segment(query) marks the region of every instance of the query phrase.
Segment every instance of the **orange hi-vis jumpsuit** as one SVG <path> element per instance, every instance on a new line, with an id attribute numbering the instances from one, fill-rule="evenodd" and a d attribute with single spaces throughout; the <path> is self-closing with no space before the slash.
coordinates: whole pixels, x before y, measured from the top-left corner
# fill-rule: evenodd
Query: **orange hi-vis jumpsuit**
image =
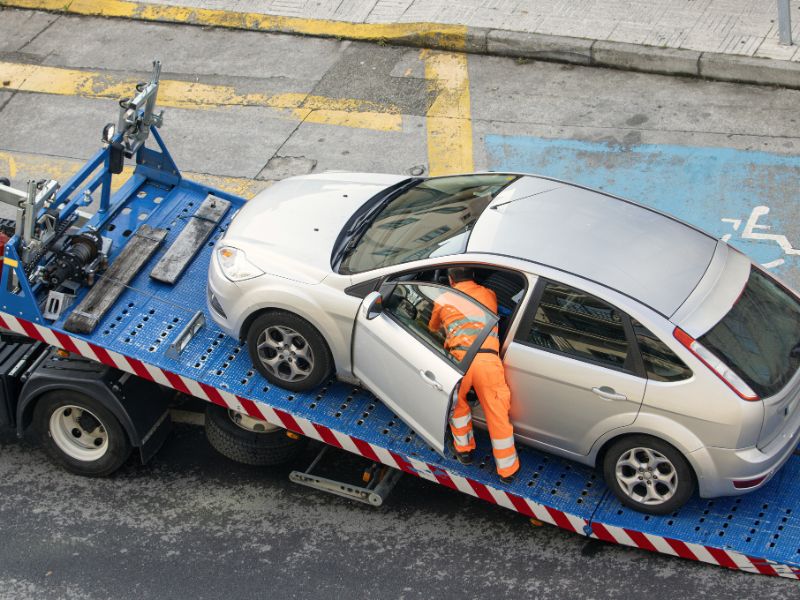
<path id="1" fill-rule="evenodd" d="M 487 337 L 461 382 L 456 403 L 450 422 L 456 452 L 467 452 L 475 449 L 471 411 L 465 396 L 474 387 L 485 415 L 498 474 L 504 478 L 517 472 L 519 464 L 514 442 L 513 429 L 509 417 L 511 394 L 505 379 L 504 368 L 499 356 L 499 338 L 496 328 Z M 429 324 L 430 331 L 436 331 L 443 325 L 446 331 L 445 348 L 456 358 L 461 360 L 485 324 L 469 318 L 454 306 L 447 304 L 445 295 L 435 303 Z M 472 281 L 456 282 L 453 287 L 476 300 L 497 314 L 497 299 L 493 291 Z"/>

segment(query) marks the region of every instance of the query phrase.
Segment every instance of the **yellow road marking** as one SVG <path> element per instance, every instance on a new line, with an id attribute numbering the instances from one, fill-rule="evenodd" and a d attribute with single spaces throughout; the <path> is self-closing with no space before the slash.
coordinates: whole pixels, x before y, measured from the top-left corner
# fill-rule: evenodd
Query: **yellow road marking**
<path id="1" fill-rule="evenodd" d="M 443 49 L 464 50 L 467 28 L 459 25 L 447 25 L 432 23 L 400 23 L 380 24 L 358 23 L 266 15 L 259 13 L 182 7 L 121 0 L 0 0 L 0 6 L 37 9 L 91 16 L 120 17 L 151 21 L 195 24 L 199 25 L 339 38 L 357 40 L 402 43 L 427 43 Z"/>
<path id="2" fill-rule="evenodd" d="M 441 53 L 424 49 L 419 53 L 425 65 L 425 77 L 438 93 L 426 114 L 429 170 L 430 175 L 441 175 L 474 171 L 473 146 L 467 54 Z"/>
<path id="3" fill-rule="evenodd" d="M 0 175 L 4 175 L 3 168 L 4 164 L 14 163 L 17 168 L 16 174 L 25 179 L 39 179 L 44 178 L 55 179 L 64 185 L 86 162 L 81 160 L 61 157 L 5 151 L 0 151 Z M 226 192 L 249 198 L 269 186 L 271 182 L 246 178 L 219 176 L 200 173 L 186 172 L 182 174 L 188 179 L 217 188 Z M 133 173 L 133 166 L 126 166 L 122 174 L 114 177 L 112 187 L 115 192 Z M 21 188 L 20 181 L 14 181 L 15 187 Z"/>
<path id="4" fill-rule="evenodd" d="M 261 106 L 275 109 L 288 118 L 311 122 L 384 131 L 399 131 L 402 127 L 402 117 L 396 107 L 354 99 L 339 99 L 296 93 L 286 93 L 271 95 L 255 93 L 239 94 L 234 87 L 176 80 L 162 80 L 159 89 L 158 104 L 163 107 L 206 109 L 228 106 Z M 104 73 L 64 68 L 6 62 L 0 61 L 0 89 L 92 98 L 119 98 L 130 95 L 138 80 Z"/>
<path id="5" fill-rule="evenodd" d="M 465 49 L 467 27 L 427 23 L 368 24 L 274 16 L 244 12 L 191 8 L 117 0 L 0 0 L 0 6 L 37 9 L 89 16 L 121 17 L 147 21 L 182 23 L 220 27 L 394 43 L 411 43 L 458 51 Z M 474 167 L 467 55 L 440 53 L 423 50 L 421 55 L 425 63 L 425 75 L 438 94 L 427 114 L 429 171 L 432 175 L 472 171 Z M 299 107 L 286 94 L 268 97 L 276 108 L 286 108 L 296 118 L 313 122 L 394 131 L 400 130 L 400 117 L 369 111 L 344 111 L 340 109 Z M 173 102 L 193 102 L 192 107 L 200 107 L 205 100 L 202 92 L 210 92 L 210 98 L 225 96 L 225 86 L 211 86 L 214 90 L 196 86 L 190 90 L 200 98 L 193 101 L 179 93 Z M 253 95 L 235 95 L 242 102 Z"/>

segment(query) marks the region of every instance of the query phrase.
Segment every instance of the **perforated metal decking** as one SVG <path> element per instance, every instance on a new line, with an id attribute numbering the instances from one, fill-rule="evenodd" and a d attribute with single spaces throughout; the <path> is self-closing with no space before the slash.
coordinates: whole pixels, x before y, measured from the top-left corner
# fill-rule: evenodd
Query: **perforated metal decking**
<path id="1" fill-rule="evenodd" d="M 703 500 L 696 497 L 678 512 L 664 517 L 645 516 L 624 507 L 613 497 L 595 470 L 526 448 L 521 449 L 522 470 L 512 486 L 501 484 L 494 471 L 488 439 L 479 432 L 478 461 L 466 467 L 452 458 L 443 459 L 418 439 L 417 435 L 368 392 L 334 381 L 311 393 L 293 394 L 271 386 L 253 370 L 246 349 L 217 329 L 206 314 L 206 325 L 192 340 L 176 361 L 167 357 L 166 349 L 197 310 L 205 311 L 206 272 L 212 246 L 231 219 L 231 210 L 174 286 L 152 280 L 148 274 L 210 190 L 185 181 L 172 189 L 147 181 L 131 192 L 128 206 L 116 216 L 104 233 L 114 239 L 113 259 L 139 224 L 169 228 L 168 238 L 90 335 L 81 337 L 66 333 L 58 321 L 51 329 L 3 312 L 1 325 L 202 398 L 252 414 L 323 441 L 583 535 L 752 572 L 800 578 L 800 497 L 795 488 L 800 476 L 800 456 L 795 456 L 763 490 L 741 497 Z"/>

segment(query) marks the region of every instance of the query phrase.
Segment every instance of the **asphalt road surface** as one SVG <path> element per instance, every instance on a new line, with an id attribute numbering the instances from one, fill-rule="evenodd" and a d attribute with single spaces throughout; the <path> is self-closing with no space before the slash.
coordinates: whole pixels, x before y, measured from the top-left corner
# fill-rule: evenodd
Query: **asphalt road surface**
<path id="1" fill-rule="evenodd" d="M 160 100 L 166 111 L 163 134 L 179 166 L 194 176 L 247 196 L 285 176 L 332 169 L 439 174 L 477 169 L 516 168 L 565 176 L 660 205 L 722 234 L 797 284 L 799 258 L 772 239 L 745 236 L 748 216 L 756 206 L 770 206 L 774 233 L 800 246 L 796 207 L 800 92 L 479 56 L 465 56 L 351 42 L 0 10 L 0 170 L 21 186 L 28 177 L 66 177 L 97 149 L 103 124 L 116 120 L 116 99 L 130 92 L 130 82 L 146 79 L 152 58 L 164 61 Z M 0 598 L 249 598 L 253 597 L 478 598 L 786 598 L 797 594 L 797 582 L 752 575 L 593 541 L 550 527 L 534 527 L 520 515 L 406 475 L 383 507 L 376 509 L 290 484 L 287 473 L 304 462 L 272 470 L 243 467 L 214 454 L 198 426 L 180 425 L 160 453 L 146 467 L 131 462 L 115 476 L 101 480 L 79 479 L 49 464 L 33 439 L 17 440 L 10 431 L 0 432 Z M 732 185 L 747 192 L 725 205 Z"/>

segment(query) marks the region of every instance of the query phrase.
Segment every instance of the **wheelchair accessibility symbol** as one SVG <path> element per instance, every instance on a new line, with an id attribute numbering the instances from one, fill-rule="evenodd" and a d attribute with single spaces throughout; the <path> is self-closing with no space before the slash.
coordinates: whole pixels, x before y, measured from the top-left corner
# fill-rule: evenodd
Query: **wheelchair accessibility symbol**
<path id="1" fill-rule="evenodd" d="M 764 232 L 771 230 L 771 226 L 758 223 L 759 219 L 767 215 L 770 211 L 769 207 L 765 206 L 756 206 L 752 211 L 741 232 L 741 239 L 748 240 L 763 240 L 772 241 L 781 248 L 785 256 L 800 255 L 800 249 L 794 248 L 788 238 L 784 235 Z M 722 218 L 721 221 L 732 225 L 734 231 L 738 232 L 742 224 L 742 219 Z M 774 268 L 784 264 L 785 258 L 780 258 L 761 265 L 768 269 Z M 728 242 L 734 234 L 729 233 L 722 236 L 722 241 Z"/>

